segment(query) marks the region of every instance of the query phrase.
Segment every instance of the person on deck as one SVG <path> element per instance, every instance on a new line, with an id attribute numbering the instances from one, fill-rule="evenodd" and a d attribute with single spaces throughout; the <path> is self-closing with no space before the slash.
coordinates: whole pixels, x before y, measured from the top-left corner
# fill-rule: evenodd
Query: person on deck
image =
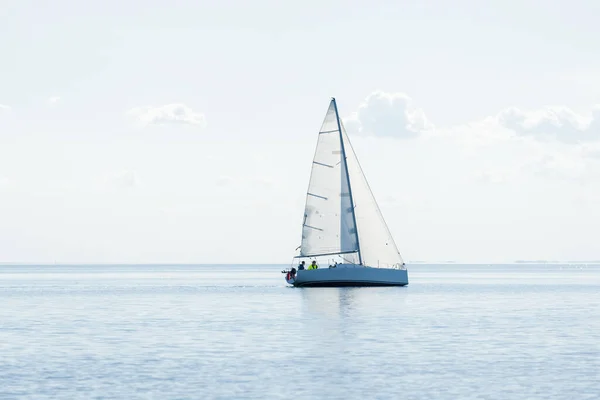
<path id="1" fill-rule="evenodd" d="M 308 268 L 309 270 L 318 269 L 318 265 L 317 265 L 315 260 L 313 260 L 311 264 Z"/>
<path id="2" fill-rule="evenodd" d="M 304 270 L 305 268 L 305 261 L 303 261 L 299 264 L 298 269 L 299 270 Z"/>

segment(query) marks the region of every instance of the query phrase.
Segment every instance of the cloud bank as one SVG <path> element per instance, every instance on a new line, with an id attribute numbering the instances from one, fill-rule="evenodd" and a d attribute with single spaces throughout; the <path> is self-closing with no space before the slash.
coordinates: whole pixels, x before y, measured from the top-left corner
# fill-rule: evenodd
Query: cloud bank
<path id="1" fill-rule="evenodd" d="M 480 121 L 472 121 L 463 126 L 437 127 L 427 118 L 423 110 L 415 107 L 412 100 L 407 94 L 376 91 L 367 96 L 354 113 L 343 120 L 349 133 L 403 139 L 414 139 L 425 133 L 433 132 L 451 134 L 462 131 L 466 127 L 479 127 L 481 135 L 511 134 L 518 137 L 527 137 L 540 141 L 554 141 L 572 144 L 600 140 L 600 105 L 593 106 L 589 114 L 582 114 L 564 106 L 550 106 L 526 111 L 515 107 L 509 107 L 492 116 L 487 117 Z"/>
<path id="2" fill-rule="evenodd" d="M 150 106 L 136 107 L 128 111 L 127 115 L 135 120 L 136 124 L 142 127 L 153 125 L 162 125 L 175 124 L 196 126 L 200 128 L 206 127 L 206 119 L 203 113 L 196 112 L 184 104 L 169 104 L 156 107 Z"/>
<path id="3" fill-rule="evenodd" d="M 471 180 L 487 184 L 504 184 L 523 180 L 527 176 L 545 180 L 591 183 L 600 178 L 600 106 L 593 106 L 588 114 L 581 113 L 567 107 L 542 107 L 538 109 L 526 110 L 510 107 L 482 119 L 445 127 L 433 125 L 423 110 L 415 107 L 410 97 L 403 93 L 392 93 L 377 91 L 368 95 L 355 112 L 343 121 L 349 133 L 358 136 L 385 137 L 408 140 L 423 151 L 433 151 L 442 145 L 453 160 L 462 159 L 471 166 Z"/>
<path id="4" fill-rule="evenodd" d="M 48 104 L 53 105 L 57 103 L 61 100 L 61 97 L 57 96 L 53 96 L 48 99 Z"/>
<path id="5" fill-rule="evenodd" d="M 591 115 L 588 116 L 579 114 L 567 107 L 546 107 L 538 110 L 524 111 L 514 107 L 509 108 L 502 111 L 497 115 L 497 120 L 499 125 L 514 132 L 518 135 L 523 136 L 530 136 L 536 139 L 545 140 L 553 139 L 567 143 L 576 143 L 600 139 L 600 106 L 596 105 L 592 110 Z"/>
<path id="6" fill-rule="evenodd" d="M 375 91 L 369 95 L 359 107 L 357 111 L 350 116 L 344 119 L 344 123 L 347 129 L 350 134 L 357 134 L 392 137 L 399 138 L 414 138 L 421 132 L 433 129 L 435 127 L 428 120 L 423 110 L 414 107 L 412 99 L 404 93 L 389 93 L 381 91 Z"/>
<path id="7" fill-rule="evenodd" d="M 116 173 L 111 176 L 109 180 L 112 186 L 116 188 L 123 189 L 130 189 L 139 186 L 140 181 L 138 176 L 136 172 L 131 170 L 124 170 Z"/>

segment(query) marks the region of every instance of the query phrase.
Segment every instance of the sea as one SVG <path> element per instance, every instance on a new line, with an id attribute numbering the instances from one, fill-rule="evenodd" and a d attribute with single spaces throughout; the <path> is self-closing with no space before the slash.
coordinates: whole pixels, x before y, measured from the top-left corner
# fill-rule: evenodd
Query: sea
<path id="1" fill-rule="evenodd" d="M 356 288 L 295 288 L 286 286 L 280 265 L 0 265 L 0 399 L 477 399 L 600 399 L 600 265 L 568 264 L 458 265 L 408 264 L 410 285 L 403 287 Z"/>

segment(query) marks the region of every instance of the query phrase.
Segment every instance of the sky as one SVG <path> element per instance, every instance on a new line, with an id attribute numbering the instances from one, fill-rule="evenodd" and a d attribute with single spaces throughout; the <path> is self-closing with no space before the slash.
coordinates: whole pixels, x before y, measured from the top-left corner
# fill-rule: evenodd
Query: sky
<path id="1" fill-rule="evenodd" d="M 600 3 L 593 0 L 518 0 L 320 1 L 229 0 L 209 1 L 105 0 L 101 2 L 0 0 L 0 262 L 92 263 L 289 263 L 300 243 L 304 202 L 317 135 L 331 97 L 335 97 L 355 150 L 403 258 L 409 261 L 510 262 L 517 260 L 599 260 L 597 230 L 600 225 L 600 72 Z"/>

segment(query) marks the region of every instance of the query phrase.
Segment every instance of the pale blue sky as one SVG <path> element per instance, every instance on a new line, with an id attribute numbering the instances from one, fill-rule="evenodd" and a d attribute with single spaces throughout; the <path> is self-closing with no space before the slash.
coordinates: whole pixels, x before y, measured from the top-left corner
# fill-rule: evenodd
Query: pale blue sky
<path id="1" fill-rule="evenodd" d="M 589 122 L 600 99 L 600 3 L 592 1 L 318 1 L 287 2 L 265 1 L 54 1 L 0 0 L 0 261 L 117 262 L 288 262 L 300 240 L 303 203 L 317 132 L 331 96 L 335 96 L 351 130 L 353 143 L 403 256 L 408 260 L 510 261 L 516 259 L 600 259 L 593 232 L 600 222 L 599 122 Z"/>

